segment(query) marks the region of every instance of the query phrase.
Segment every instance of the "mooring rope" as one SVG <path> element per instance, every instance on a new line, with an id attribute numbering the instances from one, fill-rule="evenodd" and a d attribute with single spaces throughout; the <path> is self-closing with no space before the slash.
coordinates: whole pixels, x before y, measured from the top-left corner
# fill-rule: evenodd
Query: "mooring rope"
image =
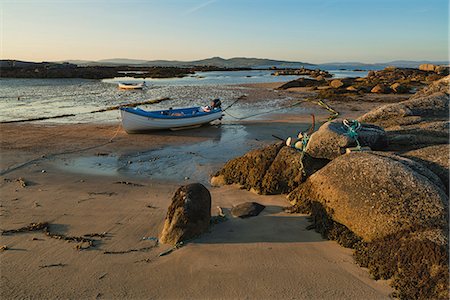
<path id="1" fill-rule="evenodd" d="M 249 115 L 242 117 L 237 117 L 233 115 L 228 112 L 226 112 L 223 110 L 225 113 L 226 114 L 233 118 L 238 120 L 242 120 L 257 116 L 262 115 L 268 114 L 273 112 L 283 110 L 294 107 L 302 103 L 304 101 L 302 100 L 299 101 L 286 107 L 282 107 L 259 113 Z M 229 108 L 228 106 L 227 108 Z"/>
<path id="2" fill-rule="evenodd" d="M 353 139 L 354 139 L 357 144 L 357 149 L 361 149 L 361 147 L 360 143 L 358 139 L 358 132 L 361 127 L 361 124 L 356 120 L 350 120 L 344 119 L 342 122 L 344 126 L 343 126 L 346 131 L 346 135 Z"/>

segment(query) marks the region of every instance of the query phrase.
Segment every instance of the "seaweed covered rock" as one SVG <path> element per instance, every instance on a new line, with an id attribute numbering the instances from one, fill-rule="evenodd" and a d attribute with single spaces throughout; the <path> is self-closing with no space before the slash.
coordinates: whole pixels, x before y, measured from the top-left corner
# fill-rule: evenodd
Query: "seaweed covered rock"
<path id="1" fill-rule="evenodd" d="M 336 119 L 321 126 L 318 131 L 312 134 L 306 149 L 306 152 L 313 157 L 327 159 L 331 160 L 339 156 L 345 152 L 345 148 L 357 146 L 355 139 L 349 136 L 348 132 L 341 119 Z M 387 146 L 387 137 L 385 131 L 379 126 L 368 124 L 362 124 L 361 128 L 357 131 L 358 135 L 358 140 L 361 146 L 367 146 L 374 150 L 384 150 Z"/>
<path id="2" fill-rule="evenodd" d="M 444 185 L 448 194 L 449 188 L 449 161 L 450 145 L 448 144 L 439 145 L 431 146 L 407 152 L 402 155 L 420 163 L 424 165 L 438 176 Z"/>
<path id="3" fill-rule="evenodd" d="M 442 189 L 442 185 L 436 185 L 437 176 L 423 166 L 411 160 L 390 154 L 386 154 L 378 152 L 361 152 L 348 154 L 338 157 L 308 178 L 306 182 L 289 194 L 289 199 L 297 204 L 296 206 L 308 206 L 308 203 L 317 202 L 324 206 L 327 212 L 333 220 L 345 226 L 365 241 L 371 241 L 404 230 L 415 227 L 426 228 L 444 228 L 447 223 L 447 217 L 448 197 Z"/>
<path id="4" fill-rule="evenodd" d="M 306 154 L 302 157 L 301 151 L 285 146 L 281 143 L 266 146 L 265 148 L 251 151 L 241 157 L 236 158 L 227 162 L 223 168 L 212 177 L 211 182 L 211 186 L 219 186 L 225 184 L 239 184 L 248 190 L 253 190 L 260 194 L 275 194 L 288 193 L 294 189 L 309 176 L 327 164 L 330 160 L 311 157 L 310 155 Z"/>
<path id="5" fill-rule="evenodd" d="M 185 241 L 195 237 L 207 231 L 210 224 L 211 212 L 211 197 L 209 192 L 201 183 L 194 183 L 178 188 L 173 197 L 172 202 L 168 209 L 164 223 L 164 227 L 160 236 L 160 241 L 163 243 L 175 245 L 179 242 Z"/>
<path id="6" fill-rule="evenodd" d="M 290 88 L 301 87 L 315 87 L 323 85 L 323 79 L 313 79 L 303 78 L 300 78 L 293 80 L 286 83 L 277 88 L 277 89 L 281 90 L 285 90 Z"/>
<path id="7" fill-rule="evenodd" d="M 309 229 L 314 229 L 324 237 L 336 241 L 342 246 L 355 249 L 354 256 L 358 264 L 369 269 L 372 276 L 376 279 L 393 279 L 390 284 L 396 289 L 395 296 L 401 299 L 448 299 L 449 268 L 448 237 L 446 231 L 439 228 L 411 228 L 368 242 L 363 241 L 345 226 L 331 219 L 323 205 L 317 202 L 311 202 L 307 210 L 303 213 L 310 213 L 313 224 L 309 225 Z"/>
<path id="8" fill-rule="evenodd" d="M 306 180 L 306 178 L 327 164 L 330 160 L 311 157 L 307 153 L 302 156 L 301 152 L 291 147 L 283 147 L 278 153 L 275 159 L 265 174 L 262 181 L 261 190 L 262 194 L 278 194 L 287 193 L 295 189 L 298 185 Z"/>
<path id="9" fill-rule="evenodd" d="M 228 161 L 225 165 L 214 177 L 217 178 L 221 178 L 221 181 L 230 184 L 236 183 L 241 185 L 248 190 L 253 189 L 257 191 L 261 191 L 261 187 L 264 176 L 279 152 L 283 145 L 281 142 L 276 144 L 270 145 L 264 148 L 251 151 L 243 156 Z"/>
<path id="10" fill-rule="evenodd" d="M 432 229 L 424 230 L 411 228 L 411 230 L 403 231 L 375 240 L 369 243 L 361 243 L 356 245 L 354 255 L 356 260 L 361 266 L 366 267 L 375 279 L 388 279 L 393 278 L 392 285 L 397 291 L 396 293 L 399 299 L 448 299 L 449 295 L 449 275 L 448 270 L 449 266 L 448 237 L 442 229 Z"/>

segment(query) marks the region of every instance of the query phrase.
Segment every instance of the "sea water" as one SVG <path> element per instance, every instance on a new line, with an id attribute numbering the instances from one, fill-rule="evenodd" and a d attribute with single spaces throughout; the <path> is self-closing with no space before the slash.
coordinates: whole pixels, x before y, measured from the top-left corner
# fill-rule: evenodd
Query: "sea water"
<path id="1" fill-rule="evenodd" d="M 50 120 L 51 122 L 64 123 L 97 122 L 117 122 L 120 116 L 117 111 L 92 114 L 88 112 L 112 106 L 168 97 L 172 99 L 142 109 L 166 109 L 170 107 L 184 107 L 202 105 L 207 105 L 212 98 L 221 98 L 224 107 L 236 100 L 239 96 L 245 95 L 248 88 L 238 86 L 238 84 L 270 82 L 282 82 L 292 80 L 300 76 L 272 76 L 270 70 L 251 70 L 244 71 L 199 72 L 182 78 L 154 79 L 148 78 L 144 79 L 150 88 L 144 90 L 130 91 L 117 89 L 117 82 L 142 82 L 142 79 L 127 77 L 100 80 L 72 79 L 0 79 L 0 121 L 5 121 L 54 116 L 68 114 L 73 114 L 77 116 Z M 275 94 L 273 99 L 258 103 L 250 107 L 244 103 L 237 103 L 229 112 L 238 117 L 244 117 L 250 114 L 263 112 L 269 108 L 280 107 L 293 100 L 287 96 L 279 97 Z M 368 72 L 340 71 L 330 71 L 336 77 L 365 76 Z"/>

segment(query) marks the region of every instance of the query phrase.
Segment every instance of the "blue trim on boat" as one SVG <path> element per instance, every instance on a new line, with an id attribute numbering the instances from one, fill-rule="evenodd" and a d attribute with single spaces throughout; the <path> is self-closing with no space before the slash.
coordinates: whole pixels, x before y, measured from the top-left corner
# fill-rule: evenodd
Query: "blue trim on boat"
<path id="1" fill-rule="evenodd" d="M 195 107 L 176 109 L 167 110 L 149 111 L 143 110 L 139 108 L 125 107 L 121 107 L 120 109 L 127 112 L 142 116 L 151 118 L 164 119 L 177 119 L 188 118 L 199 117 L 216 113 L 223 111 L 219 107 L 209 112 L 205 112 L 201 110 L 201 107 Z M 172 115 L 174 114 L 181 114 L 179 115 Z"/>

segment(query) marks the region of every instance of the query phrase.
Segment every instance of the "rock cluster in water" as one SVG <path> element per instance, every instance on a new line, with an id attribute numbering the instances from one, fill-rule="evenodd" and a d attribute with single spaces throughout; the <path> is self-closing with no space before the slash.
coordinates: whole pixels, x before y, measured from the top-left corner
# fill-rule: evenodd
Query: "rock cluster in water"
<path id="1" fill-rule="evenodd" d="M 312 87 L 319 90 L 318 95 L 319 98 L 333 99 L 356 96 L 363 94 L 404 94 L 413 93 L 427 84 L 442 78 L 449 74 L 449 66 L 421 65 L 419 69 L 407 68 L 388 67 L 379 71 L 369 71 L 367 77 L 330 79 L 325 80 L 325 76 L 309 76 L 312 78 L 300 78 L 286 83 L 277 88 L 283 90 L 295 87 Z"/>

